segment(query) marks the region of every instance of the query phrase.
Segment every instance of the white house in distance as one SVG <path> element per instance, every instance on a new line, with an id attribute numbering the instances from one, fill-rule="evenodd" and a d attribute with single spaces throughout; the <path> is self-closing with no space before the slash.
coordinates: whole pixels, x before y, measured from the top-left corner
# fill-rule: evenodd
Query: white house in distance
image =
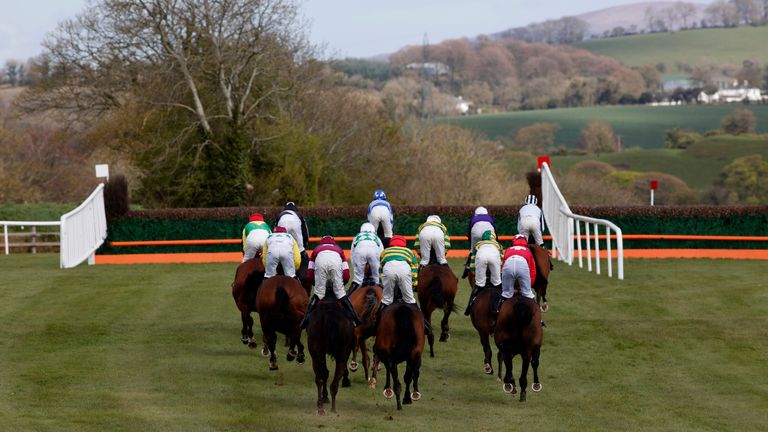
<path id="1" fill-rule="evenodd" d="M 697 98 L 700 103 L 710 104 L 717 103 L 752 102 L 760 102 L 768 100 L 768 96 L 762 96 L 760 88 L 748 88 L 745 81 L 745 85 L 740 87 L 736 87 L 737 83 L 736 82 L 733 88 L 721 88 L 716 92 L 714 94 L 710 95 L 702 91 Z"/>
<path id="2" fill-rule="evenodd" d="M 458 111 L 460 115 L 467 115 L 469 112 L 470 108 L 472 104 L 471 102 L 464 100 L 462 96 L 459 96 L 455 98 L 455 107 L 457 111 Z"/>

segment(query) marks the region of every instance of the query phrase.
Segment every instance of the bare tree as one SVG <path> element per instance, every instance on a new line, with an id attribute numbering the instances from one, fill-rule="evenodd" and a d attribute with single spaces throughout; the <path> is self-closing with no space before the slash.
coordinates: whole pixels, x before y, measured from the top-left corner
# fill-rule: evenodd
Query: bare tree
<path id="1" fill-rule="evenodd" d="M 680 28 L 685 29 L 689 28 L 689 25 L 692 25 L 691 19 L 695 16 L 696 12 L 696 8 L 694 4 L 680 1 L 675 3 L 674 8 L 678 16 L 682 22 Z"/>
<path id="2" fill-rule="evenodd" d="M 4 74 L 7 78 L 7 80 L 11 86 L 16 86 L 19 81 L 19 71 L 20 63 L 15 60 L 7 60 L 5 64 Z"/>

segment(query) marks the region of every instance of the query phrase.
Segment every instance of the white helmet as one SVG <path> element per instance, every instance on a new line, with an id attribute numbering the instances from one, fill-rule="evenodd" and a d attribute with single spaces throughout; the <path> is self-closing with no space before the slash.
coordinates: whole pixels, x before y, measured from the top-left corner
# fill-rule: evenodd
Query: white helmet
<path id="1" fill-rule="evenodd" d="M 427 222 L 434 222 L 441 223 L 441 219 L 439 216 L 435 215 L 431 215 L 427 218 Z"/>
<path id="2" fill-rule="evenodd" d="M 486 215 L 488 214 L 488 210 L 484 207 L 480 206 L 475 209 L 474 215 Z"/>
<path id="3" fill-rule="evenodd" d="M 525 199 L 524 203 L 527 204 L 537 205 L 537 199 L 535 195 L 528 195 Z"/>
<path id="4" fill-rule="evenodd" d="M 375 233 L 375 229 L 373 225 L 371 223 L 365 222 L 367 223 L 363 223 L 360 228 L 360 232 L 368 232 Z"/>

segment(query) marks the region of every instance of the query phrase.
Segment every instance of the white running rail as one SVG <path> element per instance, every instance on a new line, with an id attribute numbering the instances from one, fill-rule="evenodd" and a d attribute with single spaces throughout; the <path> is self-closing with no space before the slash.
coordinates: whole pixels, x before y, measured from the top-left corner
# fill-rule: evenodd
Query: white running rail
<path id="1" fill-rule="evenodd" d="M 623 253 L 623 241 L 621 229 L 610 221 L 573 214 L 558 187 L 546 162 L 541 166 L 542 190 L 542 208 L 546 222 L 552 237 L 552 251 L 554 256 L 561 261 L 573 265 L 574 255 L 578 256 L 579 267 L 583 269 L 583 258 L 586 257 L 588 271 L 592 271 L 594 254 L 595 268 L 597 274 L 601 273 L 600 244 L 602 239 L 606 251 L 607 271 L 609 277 L 613 276 L 613 263 L 611 240 L 615 237 L 616 247 L 617 275 L 618 279 L 624 279 Z M 586 254 L 582 249 L 582 240 L 586 240 Z M 600 235 L 600 227 L 604 227 L 604 235 Z M 583 224 L 584 234 L 580 231 Z"/>
<path id="2" fill-rule="evenodd" d="M 61 216 L 60 223 L 61 240 L 60 255 L 60 267 L 65 269 L 75 267 L 87 259 L 89 264 L 93 264 L 95 259 L 95 252 L 103 243 L 107 235 L 107 227 L 103 194 L 104 184 L 100 184 L 82 204 L 72 211 Z"/>
<path id="3" fill-rule="evenodd" d="M 10 246 L 8 228 L 10 226 L 19 226 L 23 227 L 30 226 L 59 226 L 61 222 L 57 221 L 0 221 L 0 225 L 2 225 L 3 229 L 4 247 L 5 255 L 9 255 L 10 251 Z"/>

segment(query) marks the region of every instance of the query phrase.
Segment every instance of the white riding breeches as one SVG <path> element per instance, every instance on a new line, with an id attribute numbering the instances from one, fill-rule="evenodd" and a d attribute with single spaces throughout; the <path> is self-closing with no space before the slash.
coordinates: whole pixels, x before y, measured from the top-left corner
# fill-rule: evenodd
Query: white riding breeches
<path id="1" fill-rule="evenodd" d="M 501 278 L 501 257 L 497 248 L 492 245 L 483 245 L 477 252 L 475 256 L 475 286 L 482 287 L 486 285 L 486 272 L 490 270 L 490 281 L 492 286 L 497 286 L 502 283 Z"/>
<path id="2" fill-rule="evenodd" d="M 255 229 L 250 232 L 246 238 L 244 255 L 242 261 L 244 262 L 255 257 L 258 253 L 262 251 L 267 238 L 270 232 L 262 229 Z"/>
<path id="3" fill-rule="evenodd" d="M 541 229 L 540 218 L 532 215 L 528 215 L 521 217 L 518 223 L 518 233 L 525 235 L 529 238 L 533 236 L 534 240 L 537 245 L 543 244 L 543 241 Z"/>
<path id="4" fill-rule="evenodd" d="M 279 220 L 277 226 L 284 227 L 289 234 L 293 237 L 297 244 L 300 252 L 304 251 L 305 249 L 303 245 L 304 241 L 302 231 L 301 221 L 298 216 L 297 216 L 292 213 L 284 214 Z"/>
<path id="5" fill-rule="evenodd" d="M 515 283 L 517 280 L 522 296 L 529 298 L 534 298 L 531 288 L 531 280 L 530 271 L 527 260 L 520 256 L 511 256 L 504 264 L 502 271 L 502 297 L 507 299 L 513 297 Z"/>
<path id="6" fill-rule="evenodd" d="M 295 277 L 295 267 L 293 245 L 283 244 L 275 244 L 268 247 L 265 264 L 265 273 L 264 277 L 268 278 L 276 275 L 278 263 L 282 265 L 283 271 L 285 276 L 291 277 Z"/>
<path id="7" fill-rule="evenodd" d="M 342 261 L 340 256 L 335 251 L 324 251 L 319 253 L 314 262 L 314 277 L 315 281 L 314 294 L 321 300 L 325 297 L 326 291 L 326 283 L 331 280 L 333 291 L 337 299 L 340 299 L 346 295 L 342 277 Z"/>
<path id="8" fill-rule="evenodd" d="M 394 290 L 396 286 L 399 286 L 402 296 L 404 302 L 410 304 L 416 303 L 413 294 L 413 289 L 411 271 L 411 267 L 406 261 L 390 261 L 385 264 L 382 270 L 382 279 L 383 293 L 382 304 L 389 305 L 394 301 Z"/>
<path id="9" fill-rule="evenodd" d="M 419 232 L 420 252 L 421 258 L 420 263 L 423 267 L 429 263 L 430 255 L 430 251 L 434 248 L 436 260 L 441 264 L 446 264 L 447 260 L 445 256 L 445 234 L 438 226 L 426 226 Z"/>
<path id="10" fill-rule="evenodd" d="M 370 268 L 372 278 L 377 285 L 379 282 L 379 277 L 378 273 L 380 262 L 380 254 L 381 250 L 375 242 L 371 241 L 363 241 L 356 246 L 350 258 L 353 266 L 353 283 L 362 284 L 365 274 L 365 265 L 368 264 Z"/>
<path id="11" fill-rule="evenodd" d="M 477 242 L 482 238 L 483 233 L 487 231 L 491 231 L 495 232 L 493 226 L 490 222 L 484 221 L 479 221 L 472 226 L 470 233 L 471 233 L 470 240 L 470 250 L 472 250 Z"/>
<path id="12" fill-rule="evenodd" d="M 385 238 L 391 238 L 393 235 L 392 215 L 387 207 L 382 205 L 374 206 L 368 215 L 368 221 L 374 226 L 375 232 L 378 232 L 379 227 L 381 224 Z"/>

